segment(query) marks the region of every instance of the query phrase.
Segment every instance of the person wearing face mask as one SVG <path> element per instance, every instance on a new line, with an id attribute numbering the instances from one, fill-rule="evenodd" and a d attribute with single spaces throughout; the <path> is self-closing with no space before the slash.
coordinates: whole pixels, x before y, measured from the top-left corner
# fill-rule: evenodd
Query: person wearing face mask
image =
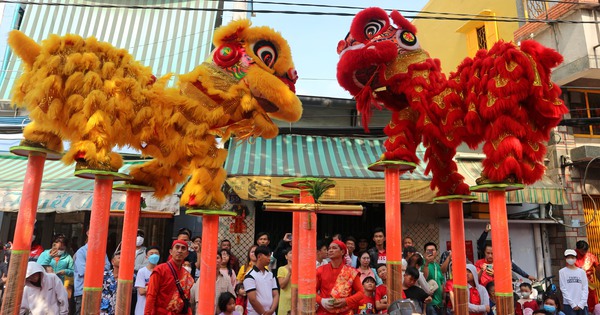
<path id="1" fill-rule="evenodd" d="M 525 282 L 520 284 L 520 292 L 521 298 L 517 300 L 515 311 L 515 314 L 520 315 L 526 314 L 534 311 L 539 308 L 537 301 L 531 298 L 532 291 L 532 287 L 530 283 Z"/>
<path id="2" fill-rule="evenodd" d="M 577 254 L 575 250 L 571 249 L 567 249 L 564 253 L 567 266 L 559 270 L 559 279 L 560 289 L 563 295 L 564 313 L 567 315 L 587 315 L 588 283 L 586 274 L 584 270 L 575 266 L 576 258 Z"/>
<path id="3" fill-rule="evenodd" d="M 74 273 L 74 261 L 72 257 L 66 252 L 67 244 L 66 238 L 61 235 L 54 238 L 51 249 L 46 250 L 41 253 L 37 260 L 40 265 L 48 265 L 52 267 L 56 274 L 64 284 L 65 282 L 65 277 L 72 277 Z"/>
<path id="4" fill-rule="evenodd" d="M 147 256 L 146 252 L 146 248 L 147 247 L 143 246 L 144 242 L 144 235 L 145 237 L 144 230 L 138 229 L 137 233 L 136 244 L 136 250 L 135 255 L 136 253 L 134 264 L 134 271 L 133 275 L 134 275 L 133 281 L 136 282 L 136 277 L 139 270 L 148 264 Z M 133 313 L 137 304 L 137 297 L 138 295 L 135 286 L 132 291 L 132 298 L 130 306 L 131 307 L 130 312 Z"/>
<path id="5" fill-rule="evenodd" d="M 147 265 L 139 269 L 136 276 L 135 285 L 136 291 L 137 301 L 135 305 L 135 315 L 143 315 L 146 302 L 146 295 L 147 287 L 150 277 L 150 276 L 156 265 L 158 265 L 160 258 L 160 252 L 158 247 L 155 246 L 147 248 L 145 257 L 147 261 Z"/>
<path id="6" fill-rule="evenodd" d="M 552 315 L 565 315 L 560 309 L 560 305 L 558 297 L 552 295 L 544 298 L 541 308 L 542 309 Z"/>

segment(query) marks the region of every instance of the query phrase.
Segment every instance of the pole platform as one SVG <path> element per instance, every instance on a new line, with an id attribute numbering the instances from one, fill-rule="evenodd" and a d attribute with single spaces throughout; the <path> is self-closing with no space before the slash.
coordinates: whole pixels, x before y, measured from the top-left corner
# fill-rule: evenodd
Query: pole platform
<path id="1" fill-rule="evenodd" d="M 15 146 L 10 147 L 10 152 L 18 156 L 28 157 L 32 152 L 41 153 L 45 154 L 47 160 L 59 160 L 62 158 L 63 154 L 59 152 L 53 151 L 40 146 L 23 145 L 21 142 L 21 145 Z"/>
<path id="2" fill-rule="evenodd" d="M 128 181 L 134 179 L 130 175 L 117 172 L 109 171 L 105 170 L 87 169 L 79 169 L 74 172 L 74 175 L 80 178 L 87 179 L 95 179 L 98 177 L 111 177 L 115 181 Z"/>
<path id="3" fill-rule="evenodd" d="M 310 184 L 319 182 L 323 181 L 326 185 L 327 183 L 327 188 L 331 188 L 335 187 L 335 181 L 326 179 L 311 177 L 301 177 L 297 178 L 289 178 L 281 180 L 281 186 L 288 188 L 307 188 Z"/>
<path id="4" fill-rule="evenodd" d="M 448 203 L 452 201 L 457 201 L 470 202 L 476 200 L 477 200 L 477 196 L 471 195 L 448 195 L 446 196 L 441 196 L 433 198 L 433 202 L 438 203 Z"/>
<path id="5" fill-rule="evenodd" d="M 188 208 L 184 211 L 187 215 L 198 216 L 208 215 L 229 216 L 235 216 L 238 214 L 234 211 L 225 210 L 217 209 L 204 209 Z"/>
<path id="6" fill-rule="evenodd" d="M 113 186 L 113 190 L 122 191 L 126 191 L 130 190 L 131 191 L 150 192 L 154 192 L 155 190 L 153 187 L 141 185 L 131 184 L 116 184 L 114 185 Z"/>
<path id="7" fill-rule="evenodd" d="M 519 183 L 492 183 L 488 184 L 485 184 L 473 186 L 469 189 L 473 192 L 483 193 L 491 191 L 496 190 L 496 191 L 501 190 L 508 192 L 509 191 L 522 190 L 525 186 L 526 185 Z"/>
<path id="8" fill-rule="evenodd" d="M 416 168 L 417 164 L 411 162 L 400 160 L 381 160 L 367 166 L 369 170 L 377 172 L 383 172 L 387 168 L 395 168 L 402 172 L 403 171 L 410 171 Z"/>

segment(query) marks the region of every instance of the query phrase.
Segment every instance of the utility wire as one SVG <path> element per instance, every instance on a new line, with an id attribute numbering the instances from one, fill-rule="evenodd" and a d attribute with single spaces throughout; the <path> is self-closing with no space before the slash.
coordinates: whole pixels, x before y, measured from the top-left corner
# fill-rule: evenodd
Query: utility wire
<path id="1" fill-rule="evenodd" d="M 278 10 L 273 10 L 239 9 L 231 8 L 227 9 L 217 8 L 176 7 L 166 6 L 117 5 L 105 4 L 62 3 L 50 3 L 27 1 L 22 1 L 0 0 L 0 3 L 32 5 L 65 6 L 92 8 L 123 9 L 142 10 L 171 10 L 192 11 L 215 12 L 229 12 L 252 13 L 278 14 L 301 15 L 324 16 L 354 16 L 356 13 L 340 12 L 304 11 Z M 575 24 L 600 24 L 598 21 L 580 21 L 553 19 L 528 19 L 513 17 L 504 17 L 506 18 L 492 16 L 486 17 L 472 17 L 468 18 L 464 17 L 440 16 L 424 16 L 418 15 L 405 15 L 404 17 L 410 19 L 448 20 L 465 21 L 475 21 L 512 22 L 535 23 L 545 23 L 554 24 L 558 23 Z M 434 13 L 437 14 L 452 14 L 450 13 Z"/>

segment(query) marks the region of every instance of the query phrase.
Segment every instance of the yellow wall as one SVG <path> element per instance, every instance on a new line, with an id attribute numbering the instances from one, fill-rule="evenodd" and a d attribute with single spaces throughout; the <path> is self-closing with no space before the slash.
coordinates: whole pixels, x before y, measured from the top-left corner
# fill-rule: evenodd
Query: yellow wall
<path id="1" fill-rule="evenodd" d="M 454 71 L 461 61 L 466 57 L 470 55 L 468 49 L 468 34 L 464 32 L 485 22 L 424 19 L 415 18 L 412 22 L 417 26 L 417 37 L 421 45 L 432 57 L 440 59 L 443 72 L 448 73 Z M 466 14 L 479 14 L 483 12 L 497 16 L 508 17 L 517 17 L 516 1 L 481 0 L 474 1 L 470 0 L 430 0 L 422 11 L 457 13 Z M 488 22 L 485 30 L 492 29 L 488 32 L 488 37 L 498 38 L 507 41 L 512 41 L 514 32 L 518 27 L 518 22 Z M 488 48 L 493 45 L 488 39 Z M 420 16 L 431 16 L 421 12 Z"/>

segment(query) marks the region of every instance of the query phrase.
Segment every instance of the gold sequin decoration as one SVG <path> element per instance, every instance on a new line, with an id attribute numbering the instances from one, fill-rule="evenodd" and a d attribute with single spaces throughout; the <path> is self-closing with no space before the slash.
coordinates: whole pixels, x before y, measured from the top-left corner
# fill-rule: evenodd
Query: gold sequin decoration
<path id="1" fill-rule="evenodd" d="M 428 56 L 423 50 L 419 49 L 414 51 L 410 53 L 403 54 L 399 54 L 394 61 L 391 62 L 385 70 L 384 75 L 386 80 L 390 78 L 399 73 L 407 73 L 409 66 L 414 64 L 421 63 L 427 60 Z"/>
<path id="2" fill-rule="evenodd" d="M 514 71 L 518 65 L 516 62 L 512 61 L 511 61 L 507 64 L 506 65 L 506 69 L 510 72 Z"/>
<path id="3" fill-rule="evenodd" d="M 492 107 L 495 103 L 497 99 L 496 97 L 488 93 L 488 96 L 487 107 Z"/>
<path id="4" fill-rule="evenodd" d="M 507 137 L 512 135 L 511 133 L 505 132 L 504 133 L 500 135 L 497 139 L 492 141 L 492 144 L 494 148 L 494 150 L 497 150 L 500 143 Z"/>
<path id="5" fill-rule="evenodd" d="M 495 84 L 497 88 L 506 86 L 508 84 L 509 80 L 506 78 L 500 77 L 499 75 L 495 77 L 495 80 L 496 84 Z"/>
<path id="6" fill-rule="evenodd" d="M 529 146 L 535 151 L 537 151 L 535 152 L 539 151 L 540 148 L 538 143 L 534 143 L 530 141 L 528 141 Z"/>
<path id="7" fill-rule="evenodd" d="M 541 78 L 539 73 L 537 69 L 537 65 L 535 60 L 529 55 L 524 53 L 529 59 L 530 61 L 535 75 L 533 85 L 536 86 L 542 86 Z"/>

